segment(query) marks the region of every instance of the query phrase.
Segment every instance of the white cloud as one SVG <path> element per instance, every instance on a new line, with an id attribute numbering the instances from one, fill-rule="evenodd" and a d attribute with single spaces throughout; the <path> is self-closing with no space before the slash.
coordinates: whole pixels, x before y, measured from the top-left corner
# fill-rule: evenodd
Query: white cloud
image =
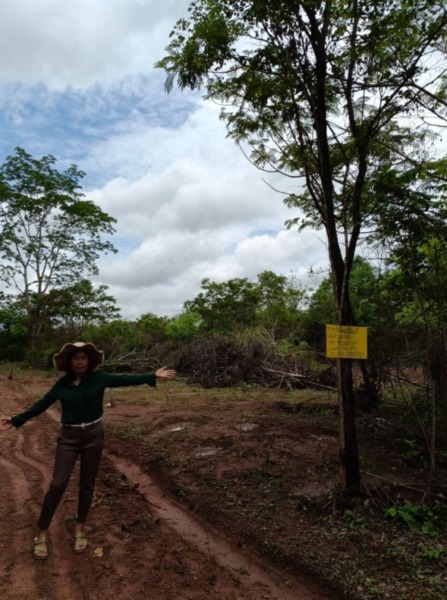
<path id="1" fill-rule="evenodd" d="M 175 233 L 160 235 L 146 240 L 136 249 L 127 256 L 104 264 L 101 270 L 101 279 L 112 285 L 121 286 L 131 289 L 166 283 L 180 277 L 190 269 L 191 265 L 217 260 L 224 250 L 222 242 L 216 234 L 196 235 L 176 231 Z"/>
<path id="2" fill-rule="evenodd" d="M 234 258 L 244 272 L 248 274 L 253 278 L 263 270 L 281 271 L 283 273 L 293 273 L 302 278 L 306 279 L 310 270 L 318 270 L 326 264 L 326 249 L 321 237 L 308 230 L 299 233 L 295 230 L 278 231 L 275 236 L 263 235 L 243 240 L 238 246 L 235 252 Z"/>
<path id="3" fill-rule="evenodd" d="M 230 253 L 226 247 L 225 232 L 214 231 L 208 235 L 182 234 L 163 235 L 142 244 L 126 258 L 111 262 L 102 267 L 100 281 L 109 285 L 111 293 L 120 300 L 120 304 L 125 307 L 125 313 L 132 319 L 146 312 L 170 316 L 180 313 L 184 301 L 193 299 L 200 292 L 200 282 L 205 278 L 219 282 L 242 276 L 254 281 L 262 271 L 271 270 L 281 275 L 293 276 L 301 285 L 310 286 L 321 280 L 311 276 L 311 272 L 327 274 L 324 243 L 312 232 L 281 231 L 277 234 L 257 236 L 241 240 Z"/>
<path id="4" fill-rule="evenodd" d="M 133 74 L 149 71 L 156 60 L 160 58 L 167 43 L 169 32 L 177 19 L 185 15 L 189 2 L 182 0 L 125 0 L 79 0 L 75 3 L 64 0 L 14 0 L 14 2 L 2 2 L 0 9 L 0 79 L 5 80 L 15 80 L 20 73 L 20 80 L 31 83 L 43 81 L 51 88 L 71 87 L 84 87 L 99 81 L 111 81 Z"/>

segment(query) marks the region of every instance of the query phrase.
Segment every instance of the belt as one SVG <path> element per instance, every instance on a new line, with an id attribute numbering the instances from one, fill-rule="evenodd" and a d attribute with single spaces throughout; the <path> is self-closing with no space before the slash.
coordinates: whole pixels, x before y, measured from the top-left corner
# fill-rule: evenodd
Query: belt
<path id="1" fill-rule="evenodd" d="M 75 428 L 80 428 L 85 429 L 85 428 L 93 425 L 99 423 L 102 419 L 102 417 L 90 422 L 86 422 L 78 424 L 63 424 L 64 427 Z"/>

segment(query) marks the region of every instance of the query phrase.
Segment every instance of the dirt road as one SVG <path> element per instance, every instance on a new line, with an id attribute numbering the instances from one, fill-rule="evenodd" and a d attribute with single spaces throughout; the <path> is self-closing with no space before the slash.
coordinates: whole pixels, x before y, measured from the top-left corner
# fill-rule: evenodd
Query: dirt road
<path id="1" fill-rule="evenodd" d="M 50 557 L 46 562 L 32 559 L 31 546 L 41 502 L 51 474 L 54 448 L 58 425 L 50 414 L 45 414 L 17 430 L 13 428 L 0 436 L 0 502 L 1 526 L 0 549 L 0 598 L 7 600 L 92 600 L 108 598 L 121 599 L 186 600 L 327 600 L 331 597 L 311 582 L 273 569 L 253 556 L 234 547 L 209 525 L 163 494 L 144 470 L 133 462 L 131 454 L 124 459 L 115 454 L 112 439 L 107 442 L 107 450 L 99 474 L 94 503 L 87 528 L 90 545 L 86 553 L 77 556 L 73 551 L 73 538 L 77 474 L 75 473 L 50 529 L 49 544 Z M 16 414 L 48 388 L 51 382 L 40 377 L 27 380 L 0 380 L 1 413 L 8 415 Z"/>

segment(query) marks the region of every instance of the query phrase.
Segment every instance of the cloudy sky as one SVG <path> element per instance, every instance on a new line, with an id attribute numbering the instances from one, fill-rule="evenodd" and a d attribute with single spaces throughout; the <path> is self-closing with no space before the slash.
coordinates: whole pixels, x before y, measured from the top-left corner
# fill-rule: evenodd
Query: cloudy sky
<path id="1" fill-rule="evenodd" d="M 308 272 L 327 268 L 326 246 L 315 232 L 286 231 L 284 221 L 297 215 L 284 207 L 281 196 L 264 183 L 265 176 L 250 165 L 233 142 L 227 139 L 224 125 L 220 120 L 217 106 L 203 101 L 198 93 L 175 91 L 165 94 L 163 73 L 152 66 L 163 56 L 169 33 L 177 19 L 187 15 L 188 0 L 11 0 L 0 3 L 0 162 L 20 146 L 36 158 L 53 153 L 62 169 L 74 163 L 87 174 L 83 182 L 84 193 L 118 221 L 113 241 L 119 252 L 100 261 L 100 275 L 94 282 L 108 285 L 124 317 L 133 319 L 147 312 L 169 316 L 181 313 L 183 302 L 198 295 L 202 278 L 221 282 L 238 276 L 253 280 L 264 270 L 293 276 L 305 285 L 317 283 Z M 287 191 L 289 183 L 269 181 Z"/>

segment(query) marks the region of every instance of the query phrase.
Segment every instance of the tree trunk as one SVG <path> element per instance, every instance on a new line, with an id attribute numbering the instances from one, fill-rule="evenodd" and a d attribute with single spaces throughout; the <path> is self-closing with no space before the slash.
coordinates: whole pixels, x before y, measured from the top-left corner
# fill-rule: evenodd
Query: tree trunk
<path id="1" fill-rule="evenodd" d="M 353 386 L 352 371 L 352 361 L 348 359 L 338 359 L 337 363 L 339 404 L 340 408 L 339 439 L 340 466 L 339 479 L 340 490 L 341 494 L 348 494 L 358 491 L 360 486 L 360 473 L 355 414 L 355 398 Z"/>
<path id="2" fill-rule="evenodd" d="M 339 476 L 340 495 L 347 495 L 357 492 L 360 487 L 360 475 L 359 458 L 356 427 L 356 401 L 355 397 L 352 370 L 352 359 L 344 358 L 338 358 L 337 363 L 339 410 L 340 415 L 339 432 L 339 451 L 340 455 Z M 354 321 L 348 286 L 350 268 L 353 259 L 342 261 L 339 255 L 335 255 L 339 260 L 335 262 L 333 253 L 330 257 L 334 268 L 334 289 L 337 306 L 338 325 L 343 326 L 353 325 Z"/>

